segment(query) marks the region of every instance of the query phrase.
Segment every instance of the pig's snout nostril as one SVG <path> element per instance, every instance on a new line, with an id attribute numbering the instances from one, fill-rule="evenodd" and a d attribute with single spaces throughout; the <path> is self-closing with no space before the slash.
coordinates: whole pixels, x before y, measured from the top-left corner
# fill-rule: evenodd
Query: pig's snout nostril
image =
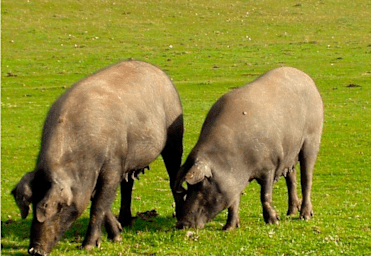
<path id="1" fill-rule="evenodd" d="M 29 254 L 34 255 L 35 255 L 36 250 L 32 247 L 32 249 L 31 247 L 28 251 Z"/>

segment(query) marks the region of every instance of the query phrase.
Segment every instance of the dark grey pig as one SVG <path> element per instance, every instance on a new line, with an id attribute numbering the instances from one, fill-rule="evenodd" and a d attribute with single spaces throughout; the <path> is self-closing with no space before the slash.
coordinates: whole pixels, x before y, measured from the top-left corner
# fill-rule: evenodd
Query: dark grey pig
<path id="1" fill-rule="evenodd" d="M 301 218 L 308 219 L 312 216 L 312 205 L 310 195 L 312 180 L 313 169 L 319 149 L 323 122 L 323 104 L 319 93 L 312 79 L 304 73 L 294 68 L 284 67 L 272 70 L 249 84 L 228 93 L 219 99 L 210 110 L 203 125 L 199 140 L 191 152 L 178 174 L 175 186 L 178 193 L 184 193 L 182 184 L 185 180 L 188 185 L 185 203 L 181 214 L 177 214 L 177 228 L 195 227 L 201 227 L 224 209 L 228 207 L 228 218 L 224 230 L 232 229 L 239 226 L 239 212 L 240 195 L 242 191 L 252 180 L 256 180 L 261 186 L 261 201 L 263 208 L 263 215 L 266 223 L 276 223 L 279 218 L 272 206 L 272 191 L 273 183 L 278 180 L 281 175 L 286 176 L 287 185 L 289 192 L 289 207 L 288 214 L 294 214 L 300 206 L 296 192 L 296 178 L 294 166 L 300 160 L 302 192 L 303 199 L 300 211 Z"/>
<path id="2" fill-rule="evenodd" d="M 76 84 L 57 100 L 51 108 L 45 122 L 42 137 L 41 149 L 31 185 L 32 193 L 33 215 L 29 253 L 36 255 L 45 255 L 53 248 L 63 234 L 88 206 L 90 199 L 92 200 L 88 230 L 82 246 L 87 249 L 98 246 L 100 242 L 102 223 L 105 223 L 108 234 L 113 240 L 120 240 L 119 232 L 122 225 L 131 223 L 131 195 L 134 178 L 158 156 L 162 154 L 170 179 L 170 187 L 174 187 L 175 179 L 181 163 L 183 128 L 183 118 L 180 100 L 177 92 L 167 75 L 155 66 L 139 61 L 125 61 L 102 70 Z M 121 208 L 118 222 L 111 212 L 110 207 L 114 199 L 117 187 L 121 183 Z M 180 197 L 174 193 L 175 199 Z"/>

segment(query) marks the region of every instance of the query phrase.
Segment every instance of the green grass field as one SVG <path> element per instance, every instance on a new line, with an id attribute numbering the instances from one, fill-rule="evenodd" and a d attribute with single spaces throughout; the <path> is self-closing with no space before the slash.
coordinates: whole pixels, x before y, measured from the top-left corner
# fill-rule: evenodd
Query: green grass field
<path id="1" fill-rule="evenodd" d="M 371 254 L 371 17 L 371 2 L 367 0 L 350 1 L 340 0 L 288 0 L 234 1 L 168 0 L 160 1 L 66 0 L 62 1 L 40 0 L 3 0 L 1 8 L 1 185 L 2 255 L 23 255 L 27 253 L 32 215 L 23 221 L 10 192 L 25 172 L 33 170 L 40 145 L 40 137 L 44 119 L 50 106 L 68 87 L 88 75 L 110 64 L 131 58 L 147 61 L 165 70 L 172 79 L 181 96 L 185 119 L 184 160 L 196 142 L 207 111 L 220 96 L 237 86 L 242 86 L 270 69 L 281 66 L 293 66 L 312 76 L 320 91 L 325 105 L 325 121 L 321 147 L 315 170 L 312 194 L 315 217 L 309 221 L 301 221 L 297 217 L 286 217 L 287 193 L 284 178 L 277 183 L 274 190 L 274 204 L 281 217 L 280 225 L 266 225 L 263 220 L 259 196 L 260 187 L 255 181 L 247 187 L 242 197 L 240 210 L 241 228 L 228 232 L 220 231 L 226 220 L 226 211 L 222 212 L 202 230 L 192 230 L 193 236 L 187 236 L 187 230 L 176 231 L 168 179 L 161 157 L 151 164 L 151 170 L 136 183 L 133 195 L 133 214 L 155 208 L 159 214 L 152 223 L 137 219 L 132 227 L 124 229 L 122 233 L 123 242 L 112 244 L 104 232 L 101 248 L 86 252 L 78 249 L 86 233 L 89 216 L 87 209 L 49 255 L 367 255 Z M 111 207 L 116 215 L 119 210 L 119 197 Z"/>

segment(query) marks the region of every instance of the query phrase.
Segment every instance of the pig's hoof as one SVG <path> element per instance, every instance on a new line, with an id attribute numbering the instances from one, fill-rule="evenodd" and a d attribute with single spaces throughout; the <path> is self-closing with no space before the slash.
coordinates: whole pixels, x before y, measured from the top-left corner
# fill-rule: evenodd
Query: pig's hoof
<path id="1" fill-rule="evenodd" d="M 85 246 L 81 246 L 81 249 L 87 250 L 91 250 L 96 247 L 92 245 L 83 245 Z"/>
<path id="2" fill-rule="evenodd" d="M 270 224 L 279 224 L 280 218 L 279 216 L 275 216 L 275 217 L 269 219 L 267 223 Z"/>
<path id="3" fill-rule="evenodd" d="M 44 250 L 38 249 L 36 249 L 32 247 L 32 249 L 31 247 L 28 251 L 29 254 L 34 255 L 40 256 L 43 255 L 47 255 L 47 254 Z"/>
<path id="4" fill-rule="evenodd" d="M 276 213 L 275 211 L 268 211 L 263 213 L 264 219 L 267 224 L 279 224 L 280 218 Z"/>
<path id="5" fill-rule="evenodd" d="M 235 226 L 227 224 L 223 227 L 223 231 L 229 231 L 234 229 L 235 227 Z"/>
<path id="6" fill-rule="evenodd" d="M 97 241 L 84 242 L 81 248 L 86 250 L 90 250 L 96 247 L 100 248 L 100 241 L 101 243 L 100 239 L 95 240 Z"/>
<path id="7" fill-rule="evenodd" d="M 223 231 L 227 231 L 231 230 L 235 228 L 239 228 L 240 227 L 239 218 L 236 218 L 238 219 L 234 222 L 230 222 L 232 223 L 227 222 L 225 226 L 224 224 Z"/>
<path id="8" fill-rule="evenodd" d="M 312 218 L 310 217 L 313 217 L 314 213 L 313 215 L 313 211 L 308 212 L 310 213 L 305 213 L 301 212 L 300 217 L 300 219 L 304 220 L 308 220 Z"/>
<path id="9" fill-rule="evenodd" d="M 120 217 L 119 220 L 120 224 L 121 222 L 122 227 L 126 227 L 131 226 L 132 223 L 135 218 L 136 217 L 132 217 L 131 215 L 126 217 Z"/>
<path id="10" fill-rule="evenodd" d="M 121 223 L 115 218 L 113 222 L 107 222 L 106 225 L 106 230 L 108 235 L 108 239 L 112 240 L 114 242 L 120 241 L 122 240 L 120 234 L 119 236 L 120 231 L 124 230 L 122 228 L 122 227 Z"/>
<path id="11" fill-rule="evenodd" d="M 314 216 L 313 211 L 311 205 L 307 206 L 302 206 L 302 208 L 300 214 L 300 219 L 307 220 L 312 219 L 310 218 Z"/>
<path id="12" fill-rule="evenodd" d="M 177 229 L 181 229 L 190 228 L 191 227 L 190 223 L 183 221 L 179 221 L 176 223 L 176 227 Z"/>
<path id="13" fill-rule="evenodd" d="M 227 224 L 223 227 L 223 231 L 229 231 L 235 229 L 233 228 L 238 228 L 240 227 L 239 223 L 235 223 L 237 224 L 232 225 L 234 224 Z"/>
<path id="14" fill-rule="evenodd" d="M 111 239 L 113 240 L 111 241 L 116 242 L 121 242 L 122 241 L 122 237 L 119 235 L 117 235 Z"/>
<path id="15" fill-rule="evenodd" d="M 300 212 L 300 204 L 293 204 L 295 205 L 290 205 L 288 209 L 287 214 L 288 216 L 293 215 L 295 215 L 299 210 Z"/>
<path id="16" fill-rule="evenodd" d="M 263 204 L 263 215 L 265 223 L 270 224 L 278 224 L 280 219 L 280 218 L 276 212 L 270 205 L 270 204 L 266 202 L 264 203 Z"/>
<path id="17" fill-rule="evenodd" d="M 88 251 L 93 249 L 97 247 L 99 248 L 100 247 L 100 243 L 99 246 L 97 246 L 89 244 L 87 245 L 80 246 L 82 247 L 80 248 Z"/>

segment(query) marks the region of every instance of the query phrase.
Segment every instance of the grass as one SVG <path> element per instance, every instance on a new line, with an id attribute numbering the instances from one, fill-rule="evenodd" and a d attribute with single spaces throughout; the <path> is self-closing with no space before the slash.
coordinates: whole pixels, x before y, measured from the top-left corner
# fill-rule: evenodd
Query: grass
<path id="1" fill-rule="evenodd" d="M 124 59 L 133 58 L 150 62 L 165 70 L 173 80 L 181 96 L 185 116 L 184 159 L 196 142 L 205 115 L 216 99 L 234 87 L 243 85 L 270 69 L 280 66 L 292 66 L 303 70 L 315 80 L 325 103 L 325 122 L 321 148 L 315 171 L 312 194 L 315 215 L 312 220 L 304 222 L 295 217 L 286 217 L 287 194 L 283 178 L 274 187 L 274 204 L 282 219 L 280 225 L 264 225 L 259 198 L 259 186 L 255 182 L 245 189 L 240 208 L 241 228 L 227 233 L 220 230 L 226 220 L 226 211 L 220 214 L 202 230 L 192 230 L 193 236 L 187 235 L 187 230 L 175 231 L 175 220 L 171 217 L 173 210 L 167 175 L 160 158 L 151 165 L 151 170 L 136 183 L 133 198 L 133 213 L 156 208 L 160 215 L 152 223 L 137 219 L 133 227 L 125 229 L 122 233 L 123 243 L 112 244 L 104 234 L 101 248 L 86 252 L 75 248 L 83 241 L 89 220 L 88 210 L 83 214 L 52 251 L 51 255 L 292 255 L 369 255 L 371 250 L 371 177 L 370 173 L 371 159 L 371 112 L 370 108 L 371 64 L 371 4 L 368 0 L 350 1 L 341 0 L 275 1 L 271 0 L 253 1 L 230 1 L 224 0 L 208 2 L 198 0 L 186 1 L 93 1 L 2 0 L 1 122 L 1 187 L 2 255 L 21 255 L 27 252 L 32 216 L 22 220 L 10 192 L 23 174 L 34 168 L 39 148 L 41 131 L 46 113 L 55 100 L 72 84 L 101 68 Z M 116 214 L 119 209 L 118 197 L 112 208 Z M 351 83 L 360 87 L 347 87 Z"/>

